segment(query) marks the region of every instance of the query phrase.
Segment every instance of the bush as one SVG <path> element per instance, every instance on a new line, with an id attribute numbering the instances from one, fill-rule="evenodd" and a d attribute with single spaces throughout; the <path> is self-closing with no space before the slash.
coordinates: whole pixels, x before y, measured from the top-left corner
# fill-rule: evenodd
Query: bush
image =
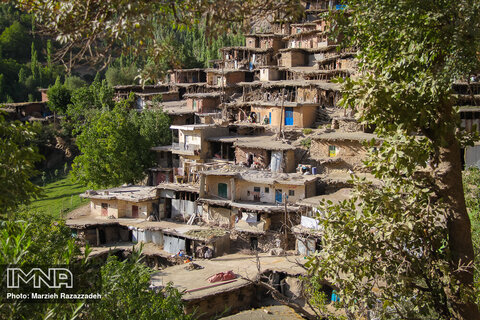
<path id="1" fill-rule="evenodd" d="M 307 139 L 302 140 L 300 144 L 302 144 L 300 145 L 308 149 L 311 147 L 311 138 L 307 138 Z"/>
<path id="2" fill-rule="evenodd" d="M 313 131 L 313 130 L 309 128 L 305 128 L 304 130 L 303 128 L 303 133 L 304 135 L 308 135 L 312 133 Z"/>

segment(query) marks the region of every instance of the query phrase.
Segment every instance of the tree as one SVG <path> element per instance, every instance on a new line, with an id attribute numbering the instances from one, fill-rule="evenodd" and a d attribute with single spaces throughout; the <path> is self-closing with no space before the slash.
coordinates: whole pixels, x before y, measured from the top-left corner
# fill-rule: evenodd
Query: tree
<path id="1" fill-rule="evenodd" d="M 123 85 L 131 85 L 137 83 L 136 79 L 138 72 L 136 62 L 132 57 L 127 57 L 127 58 L 122 55 L 119 59 L 115 60 L 112 64 L 110 64 L 105 74 L 105 78 L 110 86 Z"/>
<path id="2" fill-rule="evenodd" d="M 65 78 L 65 80 L 64 85 L 71 91 L 81 88 L 86 86 L 88 84 L 83 79 L 77 76 L 69 76 Z"/>
<path id="3" fill-rule="evenodd" d="M 21 60 L 25 60 L 29 58 L 28 53 L 25 49 L 25 45 L 31 42 L 31 38 L 28 32 L 28 29 L 23 26 L 19 21 L 15 21 L 12 25 L 7 28 L 1 33 L 0 38 L 0 44 L 2 48 L 2 53 L 4 57 L 8 58 L 12 58 Z"/>
<path id="4" fill-rule="evenodd" d="M 92 276 L 99 276 L 100 284 L 98 293 L 102 295 L 102 299 L 93 303 L 83 301 L 68 303 L 53 302 L 43 303 L 29 303 L 20 298 L 12 302 L 0 304 L 0 311 L 4 319 L 73 319 L 78 317 L 84 319 L 191 319 L 192 315 L 185 315 L 181 294 L 169 284 L 161 290 L 154 291 L 149 288 L 152 270 L 142 263 L 142 257 L 141 250 L 134 250 L 129 258 L 121 262 L 115 257 L 108 257 L 106 263 L 97 264 L 94 259 L 87 259 L 91 250 L 88 245 L 82 255 L 78 242 L 72 237 L 70 228 L 65 225 L 65 221 L 55 219 L 51 216 L 29 212 L 16 214 L 15 219 L 0 221 L 0 276 L 0 282 L 2 286 L 6 287 L 6 270 L 3 266 L 13 264 L 18 266 L 29 265 L 43 266 L 60 264 L 67 265 L 75 270 L 80 279 L 85 278 L 91 281 Z"/>
<path id="5" fill-rule="evenodd" d="M 60 77 L 57 77 L 55 84 L 47 90 L 48 100 L 48 107 L 54 112 L 60 114 L 64 114 L 66 111 L 68 106 L 71 102 L 71 92 L 65 85 L 60 82 Z"/>
<path id="6" fill-rule="evenodd" d="M 21 204 L 28 204 L 32 199 L 41 195 L 41 188 L 34 184 L 30 179 L 38 173 L 35 169 L 35 163 L 43 158 L 37 152 L 35 146 L 31 143 L 35 136 L 35 133 L 29 124 L 23 124 L 19 122 L 8 122 L 0 113 L 0 178 L 2 182 L 0 185 L 0 215 L 10 214 L 14 210 Z"/>
<path id="7" fill-rule="evenodd" d="M 366 163 L 382 184 L 381 189 L 373 189 L 362 183 L 356 184 L 354 200 L 329 208 L 324 208 L 326 216 L 320 218 L 325 229 L 324 250 L 311 263 L 312 270 L 339 284 L 339 289 L 344 299 L 341 305 L 351 311 L 359 312 L 380 303 L 380 311 L 386 316 L 408 317 L 416 312 L 424 316 L 435 314 L 442 318 L 476 319 L 480 318 L 473 294 L 473 251 L 469 219 L 466 209 L 462 185 L 460 149 L 474 138 L 457 130 L 458 118 L 452 97 L 451 87 L 454 80 L 467 78 L 478 70 L 479 62 L 477 54 L 479 48 L 480 6 L 479 1 L 396 1 L 348 0 L 348 11 L 337 16 L 339 23 L 338 28 L 346 36 L 347 45 L 359 48 L 360 73 L 358 77 L 347 79 L 343 84 L 344 92 L 343 105 L 357 110 L 362 123 L 376 124 L 376 133 L 385 139 L 381 149 L 372 152 L 373 158 Z M 421 133 L 425 138 L 413 138 L 412 134 Z M 375 287 L 380 291 L 374 294 Z"/>
<path id="8" fill-rule="evenodd" d="M 82 154 L 75 158 L 72 171 L 75 178 L 84 183 L 96 187 L 104 187 L 126 183 L 134 183 L 143 179 L 145 170 L 153 165 L 153 160 L 150 148 L 160 144 L 164 145 L 170 143 L 171 139 L 169 129 L 170 121 L 167 115 L 160 111 L 145 111 L 140 114 L 130 108 L 131 98 L 121 103 L 117 103 L 113 110 L 105 109 L 91 117 L 77 138 L 77 145 Z"/>
<path id="9" fill-rule="evenodd" d="M 87 123 L 89 118 L 95 116 L 96 112 L 103 109 L 112 109 L 114 105 L 114 91 L 112 87 L 108 86 L 106 80 L 101 81 L 98 73 L 94 80 L 90 86 L 83 86 L 72 91 L 71 98 L 71 102 L 68 106 L 66 113 L 78 132 L 82 130 L 83 126 Z"/>
<path id="10" fill-rule="evenodd" d="M 192 319 L 193 315 L 185 315 L 183 309 L 184 305 L 181 299 L 181 294 L 169 284 L 163 289 L 158 292 L 149 289 L 152 270 L 143 264 L 143 258 L 139 251 L 134 251 L 128 259 L 120 262 L 116 256 L 110 256 L 101 271 L 102 279 L 102 299 L 96 303 L 88 314 L 87 319 L 183 319 Z"/>
<path id="11" fill-rule="evenodd" d="M 48 1 L 35 1 L 19 0 L 15 3 L 21 8 L 35 14 L 44 32 L 55 34 L 63 46 L 57 53 L 56 59 L 64 62 L 70 59 L 73 64 L 86 59 L 95 63 L 104 62 L 105 67 L 110 60 L 111 54 L 115 49 L 132 50 L 133 55 L 137 55 L 141 52 L 149 51 L 149 55 L 157 62 L 157 58 L 163 58 L 163 44 L 155 41 L 145 41 L 145 34 L 152 34 L 155 30 L 155 25 L 162 24 L 167 27 L 178 26 L 183 28 L 195 25 L 202 19 L 206 28 L 207 38 L 227 31 L 235 33 L 239 26 L 246 31 L 250 31 L 251 21 L 274 18 L 279 19 L 295 19 L 303 13 L 303 7 L 300 0 L 243 0 L 209 1 L 199 2 L 194 0 L 165 2 L 161 1 L 137 1 L 135 5 L 119 0 L 104 2 L 79 1 L 72 7 L 68 2 Z M 68 62 L 64 65 L 73 65 Z"/>

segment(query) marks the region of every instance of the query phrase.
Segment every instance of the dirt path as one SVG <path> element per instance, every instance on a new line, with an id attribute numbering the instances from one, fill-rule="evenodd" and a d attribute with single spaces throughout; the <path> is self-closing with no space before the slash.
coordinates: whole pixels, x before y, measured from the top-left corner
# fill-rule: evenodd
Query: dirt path
<path id="1" fill-rule="evenodd" d="M 90 213 L 90 203 L 88 203 L 84 205 L 73 210 L 66 215 L 65 219 L 77 219 L 83 216 L 88 216 Z"/>

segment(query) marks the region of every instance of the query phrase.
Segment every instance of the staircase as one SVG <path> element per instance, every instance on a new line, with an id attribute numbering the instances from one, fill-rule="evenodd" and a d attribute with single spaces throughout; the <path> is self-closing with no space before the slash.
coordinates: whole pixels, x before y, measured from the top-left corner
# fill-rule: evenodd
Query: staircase
<path id="1" fill-rule="evenodd" d="M 316 112 L 315 121 L 313 125 L 315 129 L 316 128 L 320 125 L 323 125 L 330 124 L 332 119 L 331 118 L 328 114 L 326 110 L 319 107 Z"/>

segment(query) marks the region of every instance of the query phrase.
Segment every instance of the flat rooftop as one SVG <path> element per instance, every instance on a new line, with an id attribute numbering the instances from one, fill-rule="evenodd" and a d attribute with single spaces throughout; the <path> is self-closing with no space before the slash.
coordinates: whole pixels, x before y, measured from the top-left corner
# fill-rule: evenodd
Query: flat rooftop
<path id="1" fill-rule="evenodd" d="M 375 134 L 359 132 L 342 132 L 336 131 L 334 132 L 322 133 L 315 135 L 311 137 L 313 140 L 323 140 L 330 141 L 339 140 L 362 141 L 367 141 L 372 139 L 379 140 L 380 140 Z"/>
<path id="2" fill-rule="evenodd" d="M 326 90 L 339 91 L 341 87 L 339 84 L 335 83 L 328 82 L 321 80 L 280 80 L 276 81 L 262 81 L 244 82 L 240 82 L 239 85 L 244 86 L 260 86 L 266 88 L 273 88 L 294 87 L 314 87 Z M 282 67 L 282 69 L 289 70 L 286 68 Z"/>
<path id="3" fill-rule="evenodd" d="M 331 201 L 335 204 L 340 202 L 344 200 L 350 199 L 352 195 L 351 194 L 352 189 L 348 188 L 344 188 L 330 194 L 321 195 L 313 197 L 303 199 L 297 202 L 297 204 L 307 206 L 313 207 L 317 207 L 320 203 L 322 200 L 327 201 Z"/>
<path id="4" fill-rule="evenodd" d="M 151 281 L 154 286 L 164 286 L 172 281 L 174 287 L 181 291 L 198 289 L 213 284 L 206 281 L 209 277 L 217 273 L 231 270 L 238 275 L 236 281 L 213 287 L 185 293 L 183 300 L 192 300 L 233 290 L 243 287 L 251 283 L 243 277 L 254 281 L 258 274 L 256 257 L 252 255 L 238 254 L 230 254 L 208 260 L 194 260 L 194 263 L 204 268 L 190 271 L 185 269 L 185 265 L 179 265 L 168 267 L 152 275 Z M 285 272 L 292 276 L 297 275 L 304 275 L 306 271 L 298 264 L 303 265 L 306 261 L 303 257 L 297 256 L 288 256 L 284 257 L 276 256 L 270 256 L 262 253 L 258 255 L 262 272 L 269 270 L 274 271 Z M 216 282 L 215 284 L 220 284 L 223 282 Z"/>
<path id="5" fill-rule="evenodd" d="M 170 129 L 182 130 L 186 130 L 190 131 L 207 128 L 211 128 L 218 127 L 218 125 L 214 124 L 192 124 L 188 125 L 172 125 L 171 124 Z"/>
<path id="6" fill-rule="evenodd" d="M 260 136 L 232 136 L 218 137 L 208 138 L 207 140 L 212 142 L 216 142 L 233 143 L 235 146 L 248 148 L 270 150 L 293 150 L 297 148 L 292 145 L 277 139 L 274 135 L 262 135 Z"/>
<path id="7" fill-rule="evenodd" d="M 313 175 L 305 175 L 298 173 L 282 173 L 272 172 L 268 170 L 254 170 L 239 166 L 229 166 L 227 165 L 222 168 L 215 170 L 200 172 L 207 176 L 231 176 L 245 181 L 264 184 L 276 184 L 274 183 L 289 185 L 303 185 L 306 183 L 317 180 L 319 176 Z"/>
<path id="8" fill-rule="evenodd" d="M 157 189 L 164 190 L 184 191 L 189 192 L 193 192 L 197 193 L 199 192 L 199 188 L 200 187 L 189 184 L 171 183 L 161 183 L 156 186 Z"/>
<path id="9" fill-rule="evenodd" d="M 161 107 L 164 112 L 170 115 L 191 114 L 195 113 L 194 112 L 194 111 L 187 107 L 187 103 L 186 100 L 180 100 L 176 101 L 160 102 L 156 103 L 150 102 L 148 103 L 153 107 L 151 108 L 156 108 Z"/>
<path id="10" fill-rule="evenodd" d="M 88 190 L 84 193 L 80 194 L 81 198 L 93 199 L 112 200 L 121 200 L 133 202 L 139 202 L 153 200 L 158 198 L 156 188 L 147 186 L 139 186 L 135 185 L 133 186 L 129 186 L 113 188 L 109 189 L 97 190 Z"/>
<path id="11" fill-rule="evenodd" d="M 165 233 L 192 239 L 200 239 L 204 240 L 213 239 L 217 237 L 226 235 L 229 231 L 224 229 L 208 226 L 189 225 L 185 223 L 181 223 L 170 221 L 147 221 L 143 219 L 126 218 L 108 219 L 105 217 L 87 215 L 74 218 L 66 219 L 66 225 L 75 228 L 82 228 L 95 226 L 120 225 L 126 227 L 132 227 L 137 229 L 160 230 Z"/>

